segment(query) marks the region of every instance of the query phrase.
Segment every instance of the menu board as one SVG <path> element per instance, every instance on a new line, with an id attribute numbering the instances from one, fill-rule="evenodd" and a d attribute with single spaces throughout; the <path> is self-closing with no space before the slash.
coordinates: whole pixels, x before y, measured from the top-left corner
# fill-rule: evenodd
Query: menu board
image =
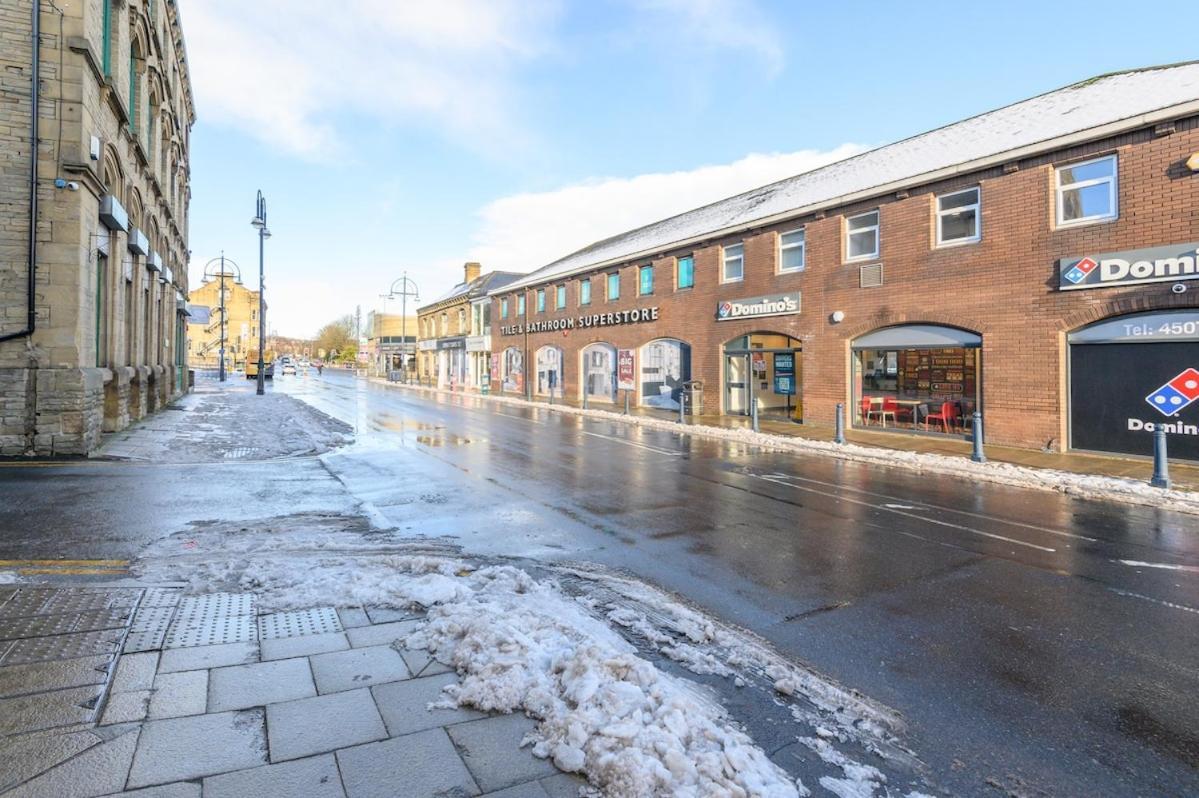
<path id="1" fill-rule="evenodd" d="M 899 354 L 898 375 L 898 390 L 901 395 L 907 397 L 926 397 L 952 399 L 968 398 L 975 396 L 975 356 L 973 351 L 960 348 L 901 350 Z"/>

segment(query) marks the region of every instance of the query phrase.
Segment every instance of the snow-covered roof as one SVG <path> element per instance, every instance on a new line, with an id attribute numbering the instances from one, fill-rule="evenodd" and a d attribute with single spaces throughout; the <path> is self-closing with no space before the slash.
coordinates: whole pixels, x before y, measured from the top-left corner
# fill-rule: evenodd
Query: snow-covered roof
<path id="1" fill-rule="evenodd" d="M 432 302 L 418 308 L 418 313 L 422 311 L 453 299 L 464 297 L 474 298 L 505 286 L 524 275 L 522 273 L 506 271 L 493 271 L 482 275 L 469 282 L 458 283 L 448 292 Z"/>
<path id="2" fill-rule="evenodd" d="M 609 238 L 557 260 L 504 287 L 507 291 L 630 259 L 648 256 L 702 238 L 712 237 L 882 193 L 987 165 L 983 161 L 999 162 L 1050 147 L 1061 147 L 1065 138 L 1084 140 L 1110 135 L 1117 130 L 1152 122 L 1149 115 L 1186 104 L 1199 113 L 1199 61 L 1110 74 L 1093 78 L 918 135 Z"/>

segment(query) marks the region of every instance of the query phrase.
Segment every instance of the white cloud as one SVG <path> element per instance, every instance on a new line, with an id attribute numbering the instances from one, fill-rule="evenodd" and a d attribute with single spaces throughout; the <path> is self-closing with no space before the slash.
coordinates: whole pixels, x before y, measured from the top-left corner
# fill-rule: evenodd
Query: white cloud
<path id="1" fill-rule="evenodd" d="M 672 31 L 672 39 L 685 38 L 713 49 L 747 50 L 757 55 L 772 75 L 780 72 L 784 64 L 784 48 L 776 28 L 764 15 L 754 0 L 631 0 L 632 4 L 643 12 L 670 20 L 666 28 Z"/>
<path id="2" fill-rule="evenodd" d="M 481 262 L 486 270 L 499 269 L 530 271 L 601 239 L 839 160 L 863 151 L 864 146 L 844 144 L 827 151 L 808 150 L 779 154 L 752 154 L 730 164 L 706 166 L 687 171 L 646 174 L 632 177 L 595 179 L 548 192 L 519 194 L 494 200 L 480 211 L 481 223 L 468 256 Z"/>
<path id="3" fill-rule="evenodd" d="M 464 140 L 503 146 L 520 137 L 506 110 L 515 92 L 511 75 L 515 66 L 548 47 L 549 29 L 557 14 L 557 0 L 439 0 L 433 4 L 387 0 L 254 0 L 206 0 L 186 7 L 184 22 L 199 113 L 208 119 L 237 127 L 286 151 L 322 160 L 336 154 L 340 136 L 331 119 L 339 113 L 389 121 L 411 117 L 436 122 Z"/>

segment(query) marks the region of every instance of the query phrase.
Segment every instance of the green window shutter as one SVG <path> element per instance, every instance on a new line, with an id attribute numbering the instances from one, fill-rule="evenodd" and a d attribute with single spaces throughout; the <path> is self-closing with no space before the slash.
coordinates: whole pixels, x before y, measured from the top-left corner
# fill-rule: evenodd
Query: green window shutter
<path id="1" fill-rule="evenodd" d="M 105 76 L 111 76 L 111 69 L 112 13 L 111 0 L 102 0 L 102 70 Z"/>
<path id="2" fill-rule="evenodd" d="M 135 60 L 131 50 L 129 61 L 129 128 L 136 136 L 138 133 L 138 111 L 139 107 L 138 84 Z"/>

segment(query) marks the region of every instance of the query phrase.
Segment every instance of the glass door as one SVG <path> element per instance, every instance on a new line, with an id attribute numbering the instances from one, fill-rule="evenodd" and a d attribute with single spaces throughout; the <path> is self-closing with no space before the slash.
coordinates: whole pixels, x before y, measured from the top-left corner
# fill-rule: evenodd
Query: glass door
<path id="1" fill-rule="evenodd" d="M 726 355 L 725 373 L 726 385 L 726 403 L 727 413 L 731 415 L 744 415 L 748 414 L 747 375 L 748 354 L 737 354 L 735 355 Z"/>

